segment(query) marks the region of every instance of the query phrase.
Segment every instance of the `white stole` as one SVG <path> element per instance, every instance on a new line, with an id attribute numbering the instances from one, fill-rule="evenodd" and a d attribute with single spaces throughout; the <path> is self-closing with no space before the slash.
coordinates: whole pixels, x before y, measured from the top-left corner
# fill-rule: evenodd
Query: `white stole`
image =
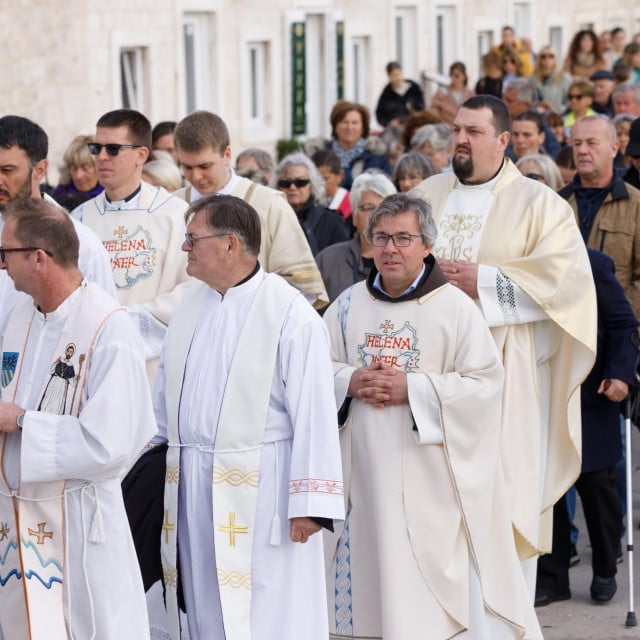
<path id="1" fill-rule="evenodd" d="M 21 484 L 17 492 L 11 491 L 3 472 L 0 477 L 0 585 L 4 605 L 0 609 L 0 620 L 6 639 L 47 638 L 53 640 L 64 640 L 68 638 L 63 605 L 63 589 L 65 558 L 65 480 Z M 97 306 L 95 296 L 87 295 L 89 285 L 85 283 L 66 320 L 54 353 L 61 359 L 52 363 L 52 368 L 63 363 L 69 345 L 74 345 L 74 353 L 66 362 L 66 366 L 74 365 L 75 386 L 69 383 L 60 405 L 58 393 L 55 402 L 47 403 L 45 395 L 49 394 L 54 376 L 51 371 L 25 371 L 26 376 L 41 376 L 41 391 L 38 396 L 38 406 L 25 408 L 36 411 L 40 405 L 58 406 L 60 414 L 79 416 L 83 388 L 95 340 L 106 320 L 116 309 Z M 25 306 L 19 305 L 11 315 L 3 340 L 3 400 L 14 402 L 22 372 L 23 358 L 36 309 L 31 310 L 30 317 L 25 317 Z M 0 461 L 4 456 L 7 433 L 0 435 Z"/>
<path id="2" fill-rule="evenodd" d="M 251 304 L 234 353 L 222 402 L 214 449 L 213 488 L 212 495 L 214 519 L 212 523 L 216 550 L 217 577 L 227 640 L 250 640 L 251 580 L 251 567 L 260 459 L 279 342 L 279 337 L 287 311 L 298 292 L 275 274 L 266 274 Z M 177 602 L 177 551 L 175 536 L 177 518 L 180 451 L 178 415 L 187 357 L 199 315 L 207 293 L 207 287 L 197 287 L 188 293 L 173 320 L 165 358 L 168 437 L 164 535 L 162 539 L 162 556 L 170 629 L 175 640 L 180 638 Z"/>

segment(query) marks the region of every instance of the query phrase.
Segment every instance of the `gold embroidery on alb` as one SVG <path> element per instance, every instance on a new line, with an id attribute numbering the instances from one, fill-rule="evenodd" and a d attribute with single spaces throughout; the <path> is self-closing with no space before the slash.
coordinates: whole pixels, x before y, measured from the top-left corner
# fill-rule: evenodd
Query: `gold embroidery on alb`
<path id="1" fill-rule="evenodd" d="M 242 574 L 236 571 L 226 572 L 219 568 L 217 570 L 218 583 L 220 587 L 227 586 L 235 589 L 244 588 L 251 591 L 251 578 L 250 574 Z"/>
<path id="2" fill-rule="evenodd" d="M 229 542 L 230 546 L 235 547 L 235 538 L 236 534 L 248 534 L 248 526 L 236 525 L 236 512 L 229 512 L 228 524 L 218 524 L 218 530 L 225 533 L 229 533 Z"/>
<path id="3" fill-rule="evenodd" d="M 236 487 L 246 483 L 252 487 L 257 488 L 259 479 L 259 470 L 253 470 L 245 473 L 240 469 L 235 468 L 227 470 L 218 466 L 214 466 L 213 473 L 213 484 L 218 484 L 226 482 Z"/>
<path id="4" fill-rule="evenodd" d="M 468 214 L 464 215 L 456 214 L 447 214 L 441 221 L 439 227 L 439 233 L 442 239 L 435 253 L 438 257 L 452 260 L 456 259 L 471 260 L 472 256 L 472 249 L 471 242 L 475 234 L 481 231 L 483 226 L 483 216 Z"/>

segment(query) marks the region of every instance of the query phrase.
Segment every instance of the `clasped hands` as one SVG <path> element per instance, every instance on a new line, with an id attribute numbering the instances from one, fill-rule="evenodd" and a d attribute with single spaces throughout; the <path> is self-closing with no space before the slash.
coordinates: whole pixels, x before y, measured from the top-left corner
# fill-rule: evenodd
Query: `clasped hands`
<path id="1" fill-rule="evenodd" d="M 368 367 L 358 369 L 352 374 L 347 393 L 354 398 L 378 408 L 408 403 L 408 397 L 407 376 L 406 372 L 396 369 L 381 361 L 377 361 Z"/>
<path id="2" fill-rule="evenodd" d="M 450 283 L 463 291 L 473 299 L 478 298 L 477 282 L 478 278 L 478 263 L 470 262 L 462 260 L 450 260 L 442 258 L 438 258 L 438 264 Z"/>

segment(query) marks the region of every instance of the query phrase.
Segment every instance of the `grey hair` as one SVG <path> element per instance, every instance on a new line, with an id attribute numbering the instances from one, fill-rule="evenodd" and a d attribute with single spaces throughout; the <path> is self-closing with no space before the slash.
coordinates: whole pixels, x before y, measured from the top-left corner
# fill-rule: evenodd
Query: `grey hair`
<path id="1" fill-rule="evenodd" d="M 255 161 L 257 166 L 262 173 L 272 173 L 274 169 L 274 160 L 270 153 L 262 149 L 256 148 L 247 148 L 238 155 L 236 159 L 236 166 L 240 160 L 247 158 L 253 158 Z"/>
<path id="2" fill-rule="evenodd" d="M 555 191 L 558 191 L 565 186 L 558 167 L 550 156 L 543 154 L 526 154 L 519 159 L 516 163 L 516 167 L 522 172 L 522 167 L 528 164 L 535 164 L 538 168 L 538 172 L 544 179 L 546 184 Z"/>
<path id="3" fill-rule="evenodd" d="M 371 213 L 365 235 L 366 240 L 370 243 L 372 242 L 373 230 L 376 225 L 381 218 L 387 218 L 399 214 L 412 211 L 416 213 L 420 232 L 423 238 L 423 244 L 428 247 L 432 247 L 436 241 L 437 235 L 437 228 L 433 218 L 431 205 L 423 199 L 412 196 L 406 193 L 398 193 L 386 197 L 375 210 Z"/>
<path id="4" fill-rule="evenodd" d="M 413 150 L 420 150 L 427 142 L 435 152 L 442 152 L 448 149 L 452 145 L 453 133 L 451 128 L 448 124 L 442 123 L 437 124 L 427 124 L 417 129 L 413 136 L 410 143 Z"/>
<path id="5" fill-rule="evenodd" d="M 617 141 L 617 133 L 613 121 L 607 116 L 603 114 L 595 113 L 588 116 L 585 116 L 577 120 L 572 127 L 572 137 L 573 135 L 573 130 L 576 124 L 584 122 L 590 122 L 599 121 L 604 122 L 611 141 L 613 143 Z"/>
<path id="6" fill-rule="evenodd" d="M 175 163 L 163 160 L 153 160 L 144 164 L 142 168 L 142 174 L 147 176 L 154 180 L 154 184 L 159 185 L 168 190 L 172 191 L 180 189 L 182 185 L 182 177 L 180 171 Z"/>
<path id="7" fill-rule="evenodd" d="M 366 192 L 371 192 L 383 198 L 396 193 L 397 189 L 388 177 L 382 173 L 374 173 L 364 172 L 357 176 L 353 182 L 350 192 L 349 200 L 351 205 L 352 210 L 356 210 L 359 205 L 363 195 Z"/>
<path id="8" fill-rule="evenodd" d="M 424 154 L 418 151 L 411 151 L 400 156 L 396 161 L 393 171 L 392 179 L 397 188 L 400 189 L 399 182 L 404 175 L 414 172 L 418 173 L 423 180 L 436 174 L 437 172 L 430 158 Z"/>
<path id="9" fill-rule="evenodd" d="M 612 93 L 612 100 L 618 95 L 630 93 L 634 94 L 634 99 L 636 103 L 640 103 L 640 88 L 636 85 L 629 83 L 623 83 L 618 86 Z"/>
<path id="10" fill-rule="evenodd" d="M 531 104 L 537 101 L 537 88 L 530 78 L 526 77 L 516 77 L 506 82 L 503 88 L 503 95 L 508 90 L 515 90 L 518 102 L 527 102 Z"/>
<path id="11" fill-rule="evenodd" d="M 308 171 L 308 175 L 311 182 L 312 192 L 312 200 L 317 204 L 323 201 L 325 197 L 325 184 L 321 175 L 315 165 L 309 157 L 301 152 L 295 152 L 284 157 L 276 167 L 274 178 L 274 184 L 277 189 L 277 183 L 293 166 L 304 166 Z"/>
<path id="12" fill-rule="evenodd" d="M 622 122 L 627 122 L 632 123 L 637 117 L 627 113 L 620 113 L 622 114 L 615 115 L 612 119 L 614 126 Z"/>

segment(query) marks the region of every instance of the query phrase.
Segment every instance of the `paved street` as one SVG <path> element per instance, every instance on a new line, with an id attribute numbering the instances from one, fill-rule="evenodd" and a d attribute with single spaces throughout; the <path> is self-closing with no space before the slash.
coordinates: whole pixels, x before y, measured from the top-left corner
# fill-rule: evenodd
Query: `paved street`
<path id="1" fill-rule="evenodd" d="M 591 551 L 588 545 L 588 537 L 578 498 L 576 523 L 580 530 L 580 535 L 577 547 L 581 562 L 570 570 L 570 575 L 572 598 L 567 601 L 554 603 L 546 607 L 536 609 L 545 640 L 613 640 L 640 639 L 640 625 L 633 628 L 625 628 L 625 622 L 629 610 L 628 561 L 626 550 L 624 562 L 618 566 L 618 591 L 613 600 L 605 605 L 596 605 L 590 600 L 589 589 L 592 577 L 591 566 Z M 640 537 L 638 526 L 640 519 L 640 431 L 634 427 L 632 435 L 633 439 L 633 473 L 634 515 L 633 519 L 635 552 L 633 560 L 635 580 L 634 589 L 636 617 L 640 620 Z M 626 537 L 622 546 L 625 550 Z"/>

